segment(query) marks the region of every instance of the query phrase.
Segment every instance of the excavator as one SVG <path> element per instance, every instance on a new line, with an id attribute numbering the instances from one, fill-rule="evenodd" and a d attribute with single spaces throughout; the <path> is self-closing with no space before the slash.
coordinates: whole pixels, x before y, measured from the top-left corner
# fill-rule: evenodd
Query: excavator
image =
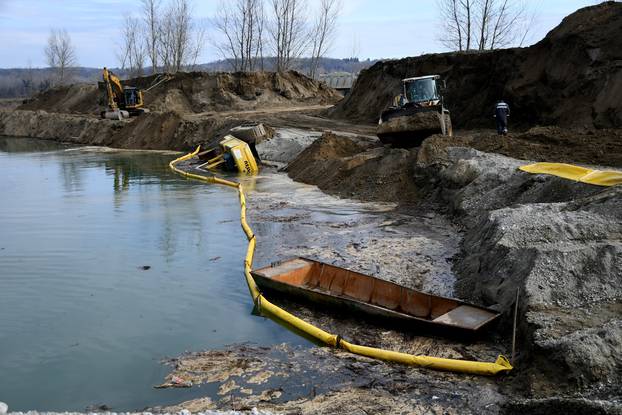
<path id="1" fill-rule="evenodd" d="M 217 168 L 232 172 L 238 172 L 247 175 L 256 175 L 259 170 L 256 159 L 250 146 L 245 142 L 232 135 L 226 135 L 219 144 L 221 148 L 212 148 L 198 154 L 198 158 L 205 162 L 196 167 L 203 170 L 213 170 Z"/>
<path id="2" fill-rule="evenodd" d="M 106 93 L 107 103 L 107 110 L 101 112 L 102 118 L 123 120 L 122 119 L 140 115 L 150 111 L 144 107 L 143 93 L 139 88 L 128 86 L 122 86 L 120 79 L 111 71 L 104 67 L 103 72 L 103 79 Z"/>
<path id="3" fill-rule="evenodd" d="M 377 135 L 382 143 L 404 148 L 420 146 L 424 139 L 434 134 L 453 135 L 450 114 L 449 110 L 444 106 L 444 101 L 441 91 L 445 89 L 445 83 L 438 74 L 402 79 L 402 92 L 394 98 L 392 105 L 382 112 L 378 124 Z"/>

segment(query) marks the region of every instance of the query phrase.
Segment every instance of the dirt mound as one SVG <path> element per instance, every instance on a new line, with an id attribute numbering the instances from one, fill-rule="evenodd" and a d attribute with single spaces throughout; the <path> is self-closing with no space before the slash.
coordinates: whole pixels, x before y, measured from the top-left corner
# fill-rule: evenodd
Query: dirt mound
<path id="1" fill-rule="evenodd" d="M 481 131 L 464 132 L 454 137 L 449 137 L 437 135 L 428 138 L 421 147 L 422 152 L 429 151 L 433 148 L 460 147 L 469 147 L 485 152 L 501 154 L 518 159 L 537 161 L 577 163 L 605 166 L 622 167 L 622 131 L 612 129 L 594 130 L 580 130 L 564 129 L 556 127 L 535 127 L 525 132 L 513 134 L 501 137 L 493 133 Z"/>
<path id="2" fill-rule="evenodd" d="M 72 85 L 55 87 L 39 94 L 35 98 L 28 100 L 17 109 L 26 110 L 44 110 L 50 112 L 64 113 L 97 114 L 101 111 L 100 100 L 100 93 L 96 84 L 74 84 Z"/>
<path id="3" fill-rule="evenodd" d="M 389 105 L 399 89 L 401 78 L 433 74 L 441 74 L 447 81 L 446 103 L 452 112 L 454 126 L 470 128 L 491 125 L 494 102 L 503 97 L 512 107 L 512 123 L 526 126 L 535 124 L 580 127 L 614 128 L 622 127 L 622 102 L 619 98 L 622 94 L 622 3 L 609 2 L 598 5 L 581 9 L 569 16 L 540 42 L 530 47 L 478 53 L 452 53 L 428 55 L 378 63 L 361 73 L 352 92 L 328 114 L 333 117 L 369 122 L 375 122 L 382 109 Z"/>
<path id="4" fill-rule="evenodd" d="M 424 188 L 437 186 L 438 182 L 423 183 L 412 180 L 416 173 L 415 161 L 438 160 L 445 158 L 450 147 L 466 147 L 490 153 L 495 153 L 522 160 L 575 163 L 600 166 L 622 167 L 622 130 L 607 129 L 598 131 L 563 129 L 556 127 L 535 127 L 523 133 L 510 134 L 503 137 L 484 131 L 464 132 L 460 135 L 452 137 L 437 135 L 427 138 L 419 149 L 407 150 L 381 147 L 379 142 L 358 138 L 343 137 L 326 133 L 302 152 L 287 167 L 288 175 L 295 180 L 314 185 L 330 193 L 367 200 L 407 203 L 417 202 L 417 194 L 428 192 Z M 548 189 L 552 196 L 562 191 L 564 187 L 562 182 L 557 189 Z"/>
<path id="5" fill-rule="evenodd" d="M 316 185 L 321 189 L 330 193 L 367 200 L 410 203 L 415 200 L 415 188 L 412 180 L 414 163 L 416 153 L 402 149 L 393 149 L 386 147 L 379 147 L 378 141 L 361 138 L 342 137 L 331 133 L 325 133 L 322 137 L 314 142 L 287 166 L 288 175 L 295 180 Z"/>
<path id="6" fill-rule="evenodd" d="M 144 92 L 145 106 L 152 111 L 161 112 L 173 111 L 181 114 L 217 111 L 239 111 L 296 105 L 332 104 L 342 97 L 334 90 L 297 72 L 292 71 L 284 73 L 263 72 L 245 73 L 208 73 L 202 72 L 178 73 L 165 80 L 161 74 L 129 80 L 125 84 L 141 88 Z M 69 86 L 54 88 L 39 95 L 18 109 L 43 110 L 50 112 L 68 113 L 99 114 L 103 106 L 103 86 L 77 84 Z"/>

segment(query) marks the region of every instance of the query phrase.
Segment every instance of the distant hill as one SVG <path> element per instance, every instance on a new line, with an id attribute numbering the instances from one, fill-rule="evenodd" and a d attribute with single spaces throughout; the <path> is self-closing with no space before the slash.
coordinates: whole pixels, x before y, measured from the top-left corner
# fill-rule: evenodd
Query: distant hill
<path id="1" fill-rule="evenodd" d="M 53 69 L 47 68 L 10 68 L 8 69 L 0 69 L 0 98 L 15 98 L 28 97 L 51 88 L 54 75 Z M 324 58 L 320 60 L 319 73 L 346 72 L 357 74 L 362 70 L 369 67 L 379 60 L 368 60 L 360 61 L 356 58 L 337 59 L 331 58 Z M 101 68 L 78 67 L 72 69 L 72 83 L 94 83 L 101 79 Z M 190 69 L 211 72 L 230 72 L 232 67 L 225 59 L 198 65 Z M 308 73 L 309 61 L 308 57 L 298 60 L 295 64 L 295 69 L 304 74 Z M 275 66 L 275 58 L 264 58 L 263 67 L 265 71 L 273 71 Z M 125 78 L 130 74 L 118 68 L 111 68 L 120 78 Z M 257 61 L 257 68 L 261 69 L 261 63 Z M 150 73 L 152 68 L 146 68 L 146 73 Z"/>

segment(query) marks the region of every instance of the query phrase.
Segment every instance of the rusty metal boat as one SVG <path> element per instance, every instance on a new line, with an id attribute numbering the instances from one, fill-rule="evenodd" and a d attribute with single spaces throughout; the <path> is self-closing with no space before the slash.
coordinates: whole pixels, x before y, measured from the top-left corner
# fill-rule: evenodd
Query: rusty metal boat
<path id="1" fill-rule="evenodd" d="M 359 314 L 363 313 L 375 319 L 389 320 L 402 329 L 427 327 L 441 334 L 474 334 L 488 326 L 499 317 L 500 313 L 488 308 L 466 303 L 462 301 L 421 292 L 364 274 L 310 259 L 299 257 L 270 265 L 251 272 L 258 286 L 264 290 L 281 293 L 314 304 L 334 306 Z"/>

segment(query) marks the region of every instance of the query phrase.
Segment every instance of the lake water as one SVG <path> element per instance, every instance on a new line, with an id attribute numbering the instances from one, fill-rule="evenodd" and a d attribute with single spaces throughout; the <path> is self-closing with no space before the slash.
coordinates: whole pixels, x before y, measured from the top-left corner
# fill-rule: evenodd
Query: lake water
<path id="1" fill-rule="evenodd" d="M 243 263 L 247 242 L 240 228 L 237 193 L 228 188 L 189 181 L 170 172 L 167 164 L 176 155 L 147 152 L 129 152 L 90 148 L 68 148 L 56 143 L 26 139 L 0 138 L 0 400 L 8 403 L 11 410 L 83 410 L 90 405 L 105 404 L 118 411 L 179 402 L 206 393 L 205 387 L 186 390 L 155 390 L 151 386 L 161 383 L 168 370 L 159 360 L 167 356 L 248 341 L 266 345 L 286 342 L 301 344 L 306 342 L 277 324 L 251 315 L 252 305 L 243 276 Z"/>

